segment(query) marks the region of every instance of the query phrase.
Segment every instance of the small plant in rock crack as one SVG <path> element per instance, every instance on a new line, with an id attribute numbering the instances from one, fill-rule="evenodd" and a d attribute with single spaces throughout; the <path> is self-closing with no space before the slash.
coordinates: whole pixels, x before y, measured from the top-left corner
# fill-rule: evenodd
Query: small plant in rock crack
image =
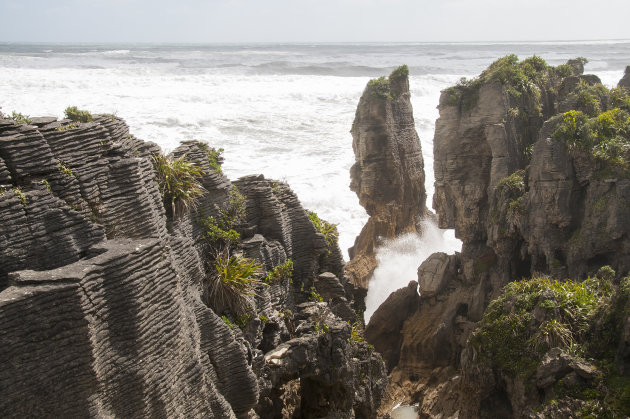
<path id="1" fill-rule="evenodd" d="M 216 254 L 214 268 L 214 274 L 210 280 L 208 287 L 208 291 L 209 301 L 215 312 L 220 313 L 227 309 L 231 313 L 235 316 L 239 317 L 247 313 L 250 308 L 247 296 L 254 295 L 254 286 L 260 283 L 258 276 L 261 272 L 261 265 L 257 265 L 254 260 L 237 255 L 231 255 L 227 248 Z"/>
<path id="2" fill-rule="evenodd" d="M 170 209 L 174 217 L 178 217 L 188 210 L 194 208 L 198 205 L 198 199 L 206 190 L 199 181 L 204 173 L 203 169 L 199 166 L 193 163 L 185 161 L 185 155 L 178 158 L 170 158 L 163 155 L 153 156 L 153 164 L 157 174 L 157 180 L 160 191 L 164 199 L 165 203 L 169 203 Z"/>
<path id="3" fill-rule="evenodd" d="M 290 283 L 292 283 L 293 265 L 292 259 L 289 259 L 283 263 L 276 265 L 272 270 L 267 272 L 265 279 L 265 282 L 269 285 L 276 283 L 281 283 L 288 279 Z"/>
<path id="4" fill-rule="evenodd" d="M 318 232 L 324 235 L 329 248 L 338 242 L 338 232 L 335 224 L 333 224 L 321 219 L 316 213 L 311 211 L 307 211 L 308 216 L 310 221 L 315 227 Z"/>
<path id="5" fill-rule="evenodd" d="M 246 217 L 245 202 L 245 198 L 236 187 L 233 187 L 230 192 L 227 205 L 219 211 L 219 215 L 215 217 L 211 216 L 204 217 L 203 213 L 197 222 L 203 226 L 205 232 L 202 238 L 209 244 L 211 248 L 217 248 L 217 245 L 226 247 L 230 247 L 234 244 L 238 244 L 240 237 L 240 233 L 235 230 L 236 226 L 245 222 Z"/>

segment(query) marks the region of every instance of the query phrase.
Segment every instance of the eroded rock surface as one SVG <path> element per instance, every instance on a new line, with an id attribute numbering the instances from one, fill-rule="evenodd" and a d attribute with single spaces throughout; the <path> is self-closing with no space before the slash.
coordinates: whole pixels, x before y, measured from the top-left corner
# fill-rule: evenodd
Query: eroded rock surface
<path id="1" fill-rule="evenodd" d="M 418 219 L 427 214 L 424 181 L 424 165 L 419 138 L 415 129 L 409 90 L 408 71 L 406 66 L 401 66 L 388 77 L 370 81 L 359 102 L 352 130 L 355 163 L 351 169 L 351 188 L 370 217 L 350 251 L 351 260 L 345 270 L 356 285 L 367 288 L 367 281 L 376 267 L 375 248 L 382 240 L 391 239 L 401 234 L 418 231 Z"/>
<path id="2" fill-rule="evenodd" d="M 352 293 L 339 248 L 318 232 L 289 186 L 254 175 L 232 183 L 220 170 L 220 158 L 214 149 L 196 141 L 184 141 L 171 155 L 199 165 L 204 173 L 200 181 L 205 190 L 196 207 L 176 215 L 160 193 L 152 158 L 162 153 L 156 145 L 133 138 L 123 120 L 111 115 L 97 115 L 91 123 L 79 123 L 51 118 L 33 118 L 31 125 L 17 125 L 13 120 L 0 119 L 0 279 L 0 408 L 4 417 L 274 417 L 289 412 L 297 417 L 375 417 L 387 379 L 382 358 L 357 337 L 362 333 L 359 323 L 354 340 L 349 323 L 357 321 Z M 207 286 L 214 279 L 213 256 L 206 243 L 208 232 L 203 220 L 225 216 L 238 189 L 243 196 L 244 218 L 236 225 L 241 243 L 234 250 L 262 265 L 261 281 L 245 296 L 250 311 L 241 318 L 228 311 L 216 311 Z M 264 284 L 264 273 L 291 259 L 293 274 Z M 309 302 L 320 289 L 323 302 Z"/>
<path id="3" fill-rule="evenodd" d="M 444 416 L 479 417 L 481 411 L 501 417 L 518 417 L 541 400 L 535 395 L 531 396 L 524 390 L 525 382 L 506 380 L 496 376 L 496 371 L 484 370 L 468 356 L 466 366 L 462 367 L 462 351 L 469 346 L 468 340 L 482 318 L 489 302 L 498 296 L 505 284 L 535 274 L 547 274 L 559 279 L 585 279 L 603 265 L 609 265 L 622 275 L 630 270 L 630 191 L 627 170 L 613 162 L 568 141 L 558 131 L 570 117 L 595 118 L 609 110 L 616 115 L 624 115 L 627 105 L 613 99 L 595 76 L 582 75 L 583 60 L 576 60 L 554 69 L 536 57 L 520 62 L 513 55 L 495 62 L 477 78 L 442 92 L 434 142 L 436 190 L 433 203 L 441 228 L 453 228 L 463 243 L 461 255 L 432 255 L 419 269 L 420 296 L 415 296 L 415 306 L 406 313 L 398 338 L 392 341 L 399 349 L 389 349 L 388 354 L 398 354 L 398 360 L 385 356 L 390 373 L 389 395 L 404 397 L 410 403 L 419 403 L 423 417 Z M 389 339 L 385 331 L 386 317 L 376 314 L 395 312 L 396 306 L 386 301 L 373 316 L 368 327 L 368 337 L 377 348 Z M 471 394 L 484 394 L 476 399 Z"/>

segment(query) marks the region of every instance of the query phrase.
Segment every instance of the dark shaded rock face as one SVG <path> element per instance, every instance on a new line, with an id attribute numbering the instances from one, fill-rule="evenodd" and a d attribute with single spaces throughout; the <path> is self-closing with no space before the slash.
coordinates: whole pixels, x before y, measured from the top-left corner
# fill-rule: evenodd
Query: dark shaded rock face
<path id="1" fill-rule="evenodd" d="M 538 273 L 560 278 L 585 279 L 603 265 L 609 265 L 622 276 L 630 270 L 630 183 L 627 171 L 552 136 L 562 122 L 563 112 L 578 110 L 588 119 L 616 106 L 596 77 L 580 74 L 583 67 L 580 60 L 553 69 L 535 57 L 519 63 L 516 57 L 507 57 L 494 64 L 477 79 L 442 92 L 434 141 L 436 190 L 433 203 L 441 228 L 453 228 L 463 243 L 461 255 L 434 255 L 419 268 L 420 297 L 415 296 L 416 304 L 410 304 L 401 326 L 395 326 L 401 336 L 391 341 L 399 347 L 383 353 L 391 373 L 389 394 L 420 404 L 422 416 L 452 415 L 456 412 L 465 417 L 478 417 L 481 411 L 517 416 L 525 401 L 516 400 L 522 389 L 512 387 L 481 372 L 462 371 L 460 361 L 469 337 L 482 318 L 489 302 L 497 296 L 505 284 Z M 369 339 L 377 349 L 389 338 L 386 329 L 388 317 L 398 309 L 396 304 L 386 301 L 373 316 L 367 329 Z M 484 394 L 497 394 L 495 399 L 473 400 L 465 394 L 476 387 L 485 389 Z M 476 379 L 462 382 L 462 375 Z M 525 75 L 509 79 L 522 70 Z M 473 361 L 465 367 L 478 368 Z"/>
<path id="2" fill-rule="evenodd" d="M 134 138 L 121 118 L 102 114 L 89 123 L 72 124 L 52 118 L 34 118 L 31 125 L 15 125 L 13 120 L 0 119 L 0 359 L 0 409 L 5 417 L 249 417 L 273 417 L 289 412 L 297 417 L 374 417 L 387 380 L 382 358 L 359 339 L 352 339 L 349 322 L 357 321 L 339 247 L 328 243 L 315 228 L 289 186 L 254 175 L 232 182 L 209 165 L 208 147 L 194 141 L 185 142 L 172 153 L 204 168 L 201 182 L 205 190 L 196 208 L 174 219 L 165 209 L 151 159 L 160 153 L 158 146 Z M 221 216 L 236 185 L 245 197 L 246 220 L 239 227 L 242 255 L 255 259 L 266 272 L 291 258 L 295 270 L 291 280 L 256 285 L 249 299 L 252 311 L 240 328 L 230 324 L 210 307 L 207 287 L 213 273 L 201 240 L 205 233 L 200 217 Z M 311 289 L 320 289 L 323 302 L 311 303 Z"/>
<path id="3" fill-rule="evenodd" d="M 622 87 L 629 88 L 630 90 L 630 66 L 627 66 L 625 70 L 624 76 L 622 78 L 619 82 L 618 85 L 618 87 Z"/>
<path id="4" fill-rule="evenodd" d="M 424 181 L 424 165 L 419 138 L 415 130 L 412 108 L 410 98 L 407 67 L 402 66 L 388 77 L 370 81 L 360 100 L 351 132 L 353 137 L 353 147 L 356 162 L 351 169 L 351 187 L 370 217 L 350 251 L 351 260 L 346 269 L 353 283 L 367 289 L 367 282 L 376 265 L 374 250 L 380 240 L 393 238 L 403 233 L 416 232 L 418 218 L 427 214 Z"/>

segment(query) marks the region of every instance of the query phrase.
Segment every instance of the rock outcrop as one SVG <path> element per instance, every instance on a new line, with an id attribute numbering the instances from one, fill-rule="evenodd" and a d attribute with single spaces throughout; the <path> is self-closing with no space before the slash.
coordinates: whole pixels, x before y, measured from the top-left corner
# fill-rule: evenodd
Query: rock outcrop
<path id="1" fill-rule="evenodd" d="M 621 92 L 610 93 L 595 76 L 582 75 L 583 59 L 575 60 L 553 69 L 536 56 L 520 62 L 515 56 L 507 56 L 494 63 L 477 78 L 442 92 L 434 142 L 436 190 L 433 203 L 441 228 L 453 228 L 463 243 L 461 255 L 432 255 L 419 269 L 420 294 L 416 306 L 407 313 L 398 343 L 399 360 L 386 358 L 392 384 L 388 394 L 403 396 L 411 403 L 420 403 L 422 416 L 447 416 L 478 417 L 481 410 L 496 417 L 527 415 L 522 409 L 542 402 L 537 396 L 530 400 L 523 399 L 522 383 L 503 379 L 499 370 L 480 370 L 478 348 L 471 347 L 470 336 L 484 316 L 488 304 L 500 294 L 507 283 L 541 273 L 560 279 L 584 279 L 595 274 L 602 265 L 609 265 L 622 276 L 630 270 L 630 190 L 627 128 L 630 124 L 628 97 Z M 379 323 L 395 308 L 386 302 L 374 313 L 366 334 L 377 350 L 382 350 L 389 338 L 386 333 L 372 333 L 386 327 Z"/>
<path id="2" fill-rule="evenodd" d="M 351 260 L 345 270 L 356 285 L 367 289 L 367 281 L 376 267 L 375 250 L 379 242 L 406 233 L 419 231 L 418 220 L 427 214 L 424 181 L 424 165 L 420 143 L 415 127 L 409 91 L 408 68 L 402 65 L 387 78 L 374 79 L 369 82 L 360 99 L 351 131 L 356 162 L 351 169 L 351 189 L 359 196 L 359 201 L 370 217 L 349 252 Z"/>
<path id="3" fill-rule="evenodd" d="M 627 66 L 625 70 L 624 76 L 622 78 L 619 82 L 618 85 L 618 87 L 630 88 L 630 66 Z"/>
<path id="4" fill-rule="evenodd" d="M 25 124 L 0 117 L 0 282 L 0 409 L 5 417 L 263 417 L 291 414 L 295 417 L 374 417 L 387 382 L 383 359 L 358 337 L 363 332 L 354 310 L 352 288 L 343 272 L 343 260 L 337 244 L 318 231 L 288 185 L 255 175 L 232 182 L 221 173 L 219 152 L 198 141 L 183 142 L 171 155 L 196 165 L 204 171 L 199 181 L 204 190 L 196 205 L 178 214 L 161 193 L 153 161 L 161 152 L 157 146 L 132 137 L 124 121 L 112 115 L 97 115 L 92 122 L 82 123 L 38 117 Z M 243 296 L 247 309 L 243 315 L 217 307 L 208 286 L 217 278 L 213 251 L 220 246 L 207 244 L 218 226 L 213 220 L 231 220 L 239 241 L 227 250 L 252 259 L 268 274 L 266 284 L 262 272 Z M 244 213 L 234 217 L 231 211 L 239 204 Z M 286 273 L 274 275 L 280 265 Z"/>

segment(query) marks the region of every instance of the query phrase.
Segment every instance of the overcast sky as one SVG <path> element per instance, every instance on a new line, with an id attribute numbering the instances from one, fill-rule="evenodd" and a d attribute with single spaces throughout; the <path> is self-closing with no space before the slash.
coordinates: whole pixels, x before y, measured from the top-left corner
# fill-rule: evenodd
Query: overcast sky
<path id="1" fill-rule="evenodd" d="M 485 41 L 630 39 L 630 0 L 521 0 L 264 0 L 0 0 L 0 42 L 20 41 L 25 42 L 290 42 Z"/>

